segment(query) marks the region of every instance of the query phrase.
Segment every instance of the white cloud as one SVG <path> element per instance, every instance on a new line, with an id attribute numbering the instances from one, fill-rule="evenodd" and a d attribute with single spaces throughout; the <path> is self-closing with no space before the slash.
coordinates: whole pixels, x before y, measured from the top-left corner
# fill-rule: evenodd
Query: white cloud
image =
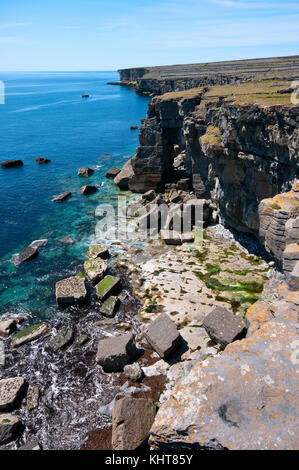
<path id="1" fill-rule="evenodd" d="M 275 2 L 243 2 L 228 0 L 208 0 L 209 3 L 217 4 L 221 6 L 239 9 L 274 9 L 274 8 L 286 10 L 299 10 L 299 5 L 297 4 L 285 2 L 273 3 Z"/>
<path id="2" fill-rule="evenodd" d="M 15 28 L 30 26 L 34 24 L 35 23 L 29 22 L 16 22 L 12 23 L 0 23 L 0 29 Z"/>

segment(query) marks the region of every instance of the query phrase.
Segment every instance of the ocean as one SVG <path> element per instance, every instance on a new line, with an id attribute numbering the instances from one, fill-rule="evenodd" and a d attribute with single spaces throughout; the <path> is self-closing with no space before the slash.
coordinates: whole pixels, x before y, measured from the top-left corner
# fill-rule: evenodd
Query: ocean
<path id="1" fill-rule="evenodd" d="M 130 131 L 130 125 L 140 125 L 140 119 L 145 117 L 149 99 L 138 95 L 129 88 L 107 85 L 108 81 L 118 80 L 117 72 L 96 72 L 10 73 L 1 73 L 0 78 L 5 84 L 5 104 L 0 106 L 0 160 L 21 159 L 24 163 L 23 167 L 8 169 L 0 169 L 0 196 L 1 218 L 0 245 L 0 316 L 6 313 L 20 314 L 33 321 L 51 319 L 57 310 L 55 299 L 55 282 L 76 273 L 94 233 L 96 223 L 95 210 L 100 203 L 116 201 L 119 191 L 111 181 L 105 178 L 106 171 L 113 167 L 120 167 L 133 155 L 138 144 L 138 131 Z M 16 268 L 11 262 L 13 255 L 21 251 L 33 241 L 48 238 L 48 244 L 40 250 L 38 257 Z M 80 187 L 86 184 L 100 185 L 97 193 L 87 197 L 79 194 Z M 78 177 L 77 172 L 82 165 L 95 169 L 94 175 L 87 179 Z M 54 196 L 67 191 L 72 191 L 72 197 L 60 205 L 51 201 Z M 51 160 L 50 164 L 38 165 L 35 161 L 36 157 L 44 157 Z M 71 245 L 62 243 L 58 240 L 68 235 L 76 242 Z M 81 94 L 90 94 L 89 99 L 82 99 Z"/>

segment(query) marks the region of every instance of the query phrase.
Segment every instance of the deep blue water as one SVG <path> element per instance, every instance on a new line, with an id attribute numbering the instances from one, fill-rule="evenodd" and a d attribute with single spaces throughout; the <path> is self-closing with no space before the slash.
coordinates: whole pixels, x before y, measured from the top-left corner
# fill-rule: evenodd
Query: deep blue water
<path id="1" fill-rule="evenodd" d="M 106 171 L 112 167 L 121 167 L 127 159 L 133 155 L 138 144 L 138 132 L 129 130 L 131 125 L 138 125 L 146 113 L 148 98 L 138 96 L 132 90 L 116 86 L 109 86 L 105 82 L 119 79 L 116 72 L 74 72 L 68 73 L 1 73 L 0 78 L 5 84 L 5 104 L 0 106 L 0 161 L 11 159 L 22 159 L 25 165 L 21 168 L 5 169 L 0 168 L 0 200 L 1 220 L 0 243 L 0 315 L 7 312 L 17 312 L 37 318 L 47 318 L 55 313 L 55 281 L 75 273 L 92 236 L 96 222 L 93 210 L 102 202 L 110 202 L 116 200 L 118 192 L 113 183 L 105 178 Z M 16 268 L 11 262 L 12 255 L 20 251 L 33 241 L 42 238 L 49 238 L 47 246 L 41 250 L 37 258 Z M 83 184 L 99 184 L 105 182 L 95 195 L 86 198 L 78 193 Z M 76 176 L 80 166 L 90 166 L 97 169 L 89 180 Z M 61 204 L 52 203 L 53 196 L 67 191 L 73 192 L 72 198 Z M 76 242 L 73 246 L 62 244 L 59 239 L 70 234 Z M 34 159 L 39 156 L 51 159 L 51 163 L 39 166 Z M 90 93 L 90 99 L 81 99 L 81 93 Z"/>

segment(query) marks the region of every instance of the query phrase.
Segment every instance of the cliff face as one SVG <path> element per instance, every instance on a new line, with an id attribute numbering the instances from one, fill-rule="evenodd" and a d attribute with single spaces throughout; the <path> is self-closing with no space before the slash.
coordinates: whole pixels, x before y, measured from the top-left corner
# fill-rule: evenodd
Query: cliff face
<path id="1" fill-rule="evenodd" d="M 218 208 L 220 219 L 228 225 L 240 231 L 249 232 L 257 236 L 259 232 L 259 218 L 258 207 L 261 200 L 272 197 L 279 193 L 289 190 L 298 172 L 298 159 L 299 137 L 298 129 L 299 111 L 298 106 L 288 104 L 291 95 L 283 92 L 287 89 L 287 83 L 281 83 L 275 87 L 275 83 L 269 81 L 265 88 L 259 89 L 260 85 L 255 83 L 238 85 L 238 96 L 234 86 L 220 86 L 209 88 L 199 88 L 179 93 L 170 93 L 153 99 L 149 106 L 147 117 L 143 122 L 139 136 L 140 146 L 130 163 L 130 174 L 126 181 L 126 185 L 131 191 L 144 192 L 150 189 L 164 190 L 166 184 L 177 180 L 183 176 L 191 178 L 196 197 L 212 200 Z M 185 154 L 185 166 L 179 170 L 174 169 L 175 145 Z M 120 182 L 123 175 L 121 171 L 119 178 Z"/>

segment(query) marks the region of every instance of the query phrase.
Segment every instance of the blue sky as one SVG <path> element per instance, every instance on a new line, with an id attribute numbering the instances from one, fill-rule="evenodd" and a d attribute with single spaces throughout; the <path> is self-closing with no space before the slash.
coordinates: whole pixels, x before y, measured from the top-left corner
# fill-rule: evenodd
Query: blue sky
<path id="1" fill-rule="evenodd" d="M 40 71 L 47 70 L 114 70 L 118 68 L 137 66 L 205 62 L 223 60 L 290 55 L 299 54 L 299 0 L 243 0 L 125 0 L 69 0 L 0 0 L 0 70 Z"/>

